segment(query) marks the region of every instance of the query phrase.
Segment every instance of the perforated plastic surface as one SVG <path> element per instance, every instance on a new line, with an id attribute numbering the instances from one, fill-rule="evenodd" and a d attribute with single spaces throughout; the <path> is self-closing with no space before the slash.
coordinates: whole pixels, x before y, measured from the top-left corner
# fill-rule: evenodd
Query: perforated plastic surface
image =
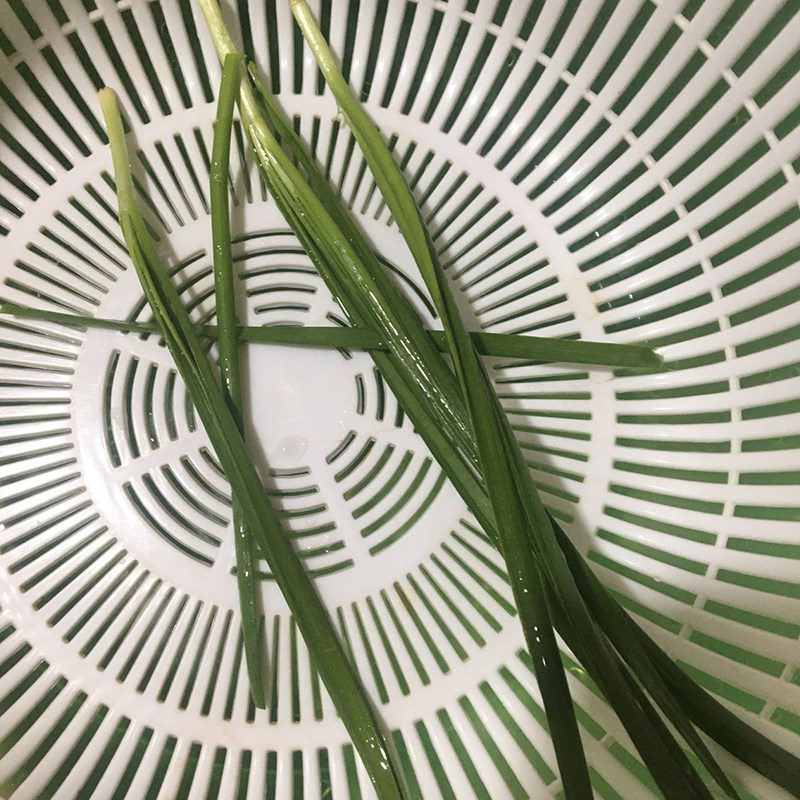
<path id="1" fill-rule="evenodd" d="M 800 4 L 795 0 L 508 0 L 492 1 L 323 0 L 319 16 L 345 71 L 405 168 L 475 329 L 653 343 L 668 365 L 658 376 L 494 361 L 492 369 L 544 498 L 621 600 L 700 682 L 789 749 L 800 748 L 800 360 L 800 181 Z M 372 793 L 275 587 L 262 567 L 270 708 L 256 713 L 249 701 L 238 626 L 228 488 L 168 355 L 158 339 L 5 319 L 0 326 L 0 796 L 17 800 L 218 800 L 368 798 Z M 264 477 L 395 739 L 413 783 L 424 798 L 547 798 L 560 793 L 553 753 L 501 563 L 363 353 L 248 346 L 249 418 Z M 190 0 L 4 0 L 0 5 L 0 290 L 5 301 L 115 318 L 149 318 L 122 244 L 95 91 L 106 83 L 117 90 L 132 123 L 131 143 L 143 206 L 196 320 L 214 320 L 207 191 L 211 128 L 219 68 L 199 11 Z M 341 122 L 283 0 L 237 0 L 230 16 L 279 97 L 399 281 L 430 319 L 417 276 L 353 140 Z M 264 191 L 237 130 L 233 182 L 242 310 L 249 323 L 344 324 L 343 317 Z M 641 800 L 654 791 L 620 727 L 574 666 L 571 678 L 599 798 Z M 771 800 L 781 793 L 727 759 L 732 774 L 756 797 Z"/>

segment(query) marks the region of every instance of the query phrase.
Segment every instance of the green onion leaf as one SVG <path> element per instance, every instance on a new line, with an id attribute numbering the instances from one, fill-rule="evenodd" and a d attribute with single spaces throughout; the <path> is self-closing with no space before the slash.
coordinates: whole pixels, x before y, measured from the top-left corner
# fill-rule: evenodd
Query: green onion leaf
<path id="1" fill-rule="evenodd" d="M 243 435 L 241 378 L 240 374 L 228 193 L 230 146 L 234 106 L 241 77 L 242 56 L 231 54 L 226 57 L 223 66 L 214 131 L 210 176 L 210 199 L 212 230 L 212 242 L 220 373 L 229 405 Z M 254 559 L 253 543 L 236 496 L 232 494 L 232 525 L 235 547 L 237 584 L 239 596 L 245 658 L 251 694 L 256 708 L 266 708 L 262 671 L 262 648 L 259 633 L 258 582 Z"/>
<path id="2" fill-rule="evenodd" d="M 636 681 L 641 677 L 632 675 L 608 640 L 592 631 L 593 624 L 606 633 L 607 624 L 594 615 L 587 620 L 585 608 L 592 596 L 583 587 L 577 601 L 572 589 L 581 586 L 581 570 L 592 573 L 561 530 L 547 516 L 539 502 L 525 501 L 531 532 L 538 530 L 531 544 L 538 556 L 540 551 L 538 537 L 545 534 L 548 558 L 552 558 L 553 538 L 567 559 L 570 572 L 563 572 L 563 561 L 555 570 L 572 587 L 566 594 L 566 605 L 556 596 L 548 608 L 567 642 L 610 699 L 667 798 L 708 798 L 710 794 Z M 346 213 L 328 209 L 329 204 L 338 209 L 335 194 L 332 204 L 325 203 L 320 219 L 308 212 L 314 208 L 294 173 L 274 168 L 281 160 L 274 135 L 270 142 L 261 130 L 263 123 L 255 113 L 252 118 L 257 136 L 251 143 L 268 184 L 284 214 L 335 295 L 343 304 L 353 325 L 369 325 L 381 330 L 375 319 L 380 308 L 391 307 L 409 327 L 416 323 L 410 308 L 402 309 L 378 293 L 370 295 L 362 276 L 352 273 L 351 254 L 341 245 L 342 238 L 361 254 L 361 244 L 353 237 Z M 464 460 L 465 453 L 472 464 L 477 464 L 477 446 L 471 439 L 461 450 L 450 432 L 469 424 L 463 399 L 452 394 L 445 380 L 438 385 L 444 396 L 450 398 L 449 415 L 459 420 L 440 427 L 425 409 L 428 400 L 400 359 L 379 364 L 380 352 L 373 350 L 373 357 L 432 452 L 495 544 L 500 545 L 500 537 L 495 527 L 493 508 L 482 481 Z M 314 161 L 309 157 L 301 159 L 305 148 L 269 97 L 263 101 L 263 111 L 316 190 L 327 185 Z M 233 47 L 214 0 L 201 0 L 216 45 L 222 56 Z M 710 720 L 714 718 L 716 701 L 687 677 L 683 676 L 702 698 Z M 768 777 L 781 776 L 763 746 L 757 760 Z M 514 472 L 518 494 L 528 496 L 523 468 Z M 417 256 L 425 257 L 423 244 L 428 245 L 425 227 L 416 239 Z M 674 695 L 684 713 L 689 716 L 685 701 L 690 691 L 685 687 Z M 386 151 L 384 142 L 373 128 L 377 157 Z M 437 270 L 429 269 L 431 295 L 437 295 Z M 412 197 L 411 216 L 403 219 L 414 239 L 413 223 L 416 212 Z M 439 369 L 438 358 L 432 361 L 427 354 L 422 360 L 431 373 Z M 770 753 L 786 767 L 784 757 L 793 758 L 776 746 Z M 398 186 L 389 186 L 389 194 L 397 188 L 401 201 L 404 182 L 398 171 Z M 518 458 L 518 452 L 510 441 L 501 443 L 507 452 Z M 653 669 L 657 658 L 650 653 L 650 664 L 639 665 L 639 669 Z M 644 633 L 630 620 L 631 629 L 637 637 Z M 581 622 L 577 637 L 573 618 L 576 613 Z M 575 555 L 581 567 L 574 567 L 570 553 Z M 658 668 L 663 677 L 669 670 L 659 663 Z M 681 674 L 679 669 L 665 656 L 667 664 Z M 711 724 L 697 722 L 708 733 Z M 421 415 L 426 424 L 418 424 L 415 414 Z M 593 642 L 600 643 L 600 648 L 586 647 Z M 365 255 L 360 266 L 371 264 Z M 680 684 L 677 678 L 670 684 L 673 689 Z M 791 775 L 791 768 L 786 768 L 784 779 Z M 330 67 L 333 72 L 337 68 L 330 57 Z M 452 322 L 446 334 L 452 339 Z M 349 92 L 343 80 L 340 87 Z M 610 638 L 615 629 L 608 628 Z"/>
<path id="3" fill-rule="evenodd" d="M 594 620 L 575 583 L 505 415 L 466 330 L 436 252 L 407 184 L 380 134 L 349 89 L 304 0 L 291 0 L 293 13 L 367 161 L 389 209 L 409 247 L 441 317 L 463 393 L 469 409 L 483 475 L 512 582 L 529 580 L 525 592 L 515 593 L 524 629 L 537 624 L 533 608 L 527 621 L 519 595 L 530 602 L 535 587 L 547 582 L 552 600 L 576 639 L 576 654 L 609 699 L 666 796 L 710 798 L 710 794 L 651 706 L 629 689 L 631 682 Z M 547 692 L 554 692 L 554 684 L 546 685 L 538 674 L 551 726 L 567 797 L 592 796 L 578 738 L 578 755 L 569 744 L 569 733 L 554 727 L 555 715 L 547 705 Z M 539 558 L 520 567 L 521 551 L 533 547 Z M 694 732 L 687 720 L 687 730 Z"/>
<path id="4" fill-rule="evenodd" d="M 661 360 L 653 350 L 643 345 L 610 343 L 540 337 L 516 334 L 499 334 L 471 331 L 470 335 L 479 353 L 484 356 L 557 363 L 633 368 L 651 368 L 660 366 Z M 237 326 L 236 331 L 239 343 L 298 345 L 333 349 L 344 348 L 359 350 L 389 350 L 388 346 L 379 333 L 365 327 L 297 326 L 282 325 L 268 326 Z M 85 316 L 32 308 L 9 303 L 0 303 L 0 315 L 42 320 L 80 328 L 94 328 L 139 333 L 159 333 L 156 324 Z M 427 330 L 439 352 L 448 352 L 448 345 L 444 333 L 438 330 Z M 196 325 L 197 335 L 217 339 L 219 332 L 215 325 Z"/>
<path id="5" fill-rule="evenodd" d="M 244 518 L 284 596 L 307 646 L 313 665 L 321 677 L 380 797 L 389 800 L 401 800 L 409 796 L 404 779 L 379 721 L 325 609 L 266 495 L 247 451 L 237 423 L 219 386 L 186 311 L 159 258 L 152 240 L 135 203 L 122 122 L 114 93 L 108 88 L 98 93 L 112 151 L 122 231 L 134 266 L 163 337 L 202 420 L 207 434 L 238 500 Z"/>
<path id="6" fill-rule="evenodd" d="M 547 596 L 547 578 L 540 560 L 534 557 L 528 533 L 529 522 L 515 475 L 517 444 L 510 432 L 510 426 L 457 309 L 413 199 L 382 138 L 350 92 L 306 4 L 292 1 L 292 10 L 363 152 L 387 203 L 422 273 L 443 323 L 446 337 L 469 413 L 477 447 L 479 464 L 486 483 L 504 558 L 526 640 L 542 695 L 567 800 L 591 800 L 593 793 L 573 705 L 552 625 Z"/>

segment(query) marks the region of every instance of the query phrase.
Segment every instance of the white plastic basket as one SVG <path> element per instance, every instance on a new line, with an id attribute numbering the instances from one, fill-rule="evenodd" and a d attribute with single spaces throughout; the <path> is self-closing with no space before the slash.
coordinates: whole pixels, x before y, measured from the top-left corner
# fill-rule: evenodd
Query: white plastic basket
<path id="1" fill-rule="evenodd" d="M 669 369 L 644 375 L 536 364 L 492 365 L 544 496 L 609 586 L 683 665 L 754 725 L 794 752 L 800 745 L 800 360 L 800 181 L 800 4 L 795 0 L 466 0 L 323 0 L 318 16 L 347 74 L 410 176 L 472 325 L 486 330 L 654 343 Z M 227 487 L 165 350 L 156 339 L 2 318 L 0 336 L 0 796 L 17 800 L 318 800 L 374 796 L 275 587 L 262 583 L 270 701 L 264 713 L 250 707 L 239 635 Z M 368 354 L 251 346 L 248 352 L 250 418 L 264 471 L 371 692 L 424 799 L 559 797 L 555 760 L 500 563 L 376 374 Z M 4 301 L 115 318 L 147 318 L 141 293 L 122 246 L 95 91 L 106 83 L 117 91 L 131 121 L 135 168 L 148 216 L 197 320 L 214 315 L 209 257 L 208 158 L 219 66 L 199 11 L 191 0 L 3 0 L 0 4 L 0 250 Z M 231 0 L 230 18 L 360 222 L 423 313 L 431 315 L 404 246 L 282 0 Z M 338 324 L 342 316 L 265 192 L 238 135 L 234 179 L 237 264 L 249 323 Z M 654 790 L 619 725 L 574 667 L 571 677 L 599 798 L 641 800 Z M 731 774 L 761 800 L 784 795 L 727 757 Z"/>

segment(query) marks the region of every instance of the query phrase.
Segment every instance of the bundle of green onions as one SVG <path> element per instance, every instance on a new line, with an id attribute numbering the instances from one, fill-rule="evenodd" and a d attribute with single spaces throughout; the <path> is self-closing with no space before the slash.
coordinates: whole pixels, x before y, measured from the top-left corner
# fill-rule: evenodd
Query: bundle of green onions
<path id="1" fill-rule="evenodd" d="M 731 798 L 741 797 L 716 760 L 700 731 L 795 797 L 800 797 L 800 760 L 748 726 L 695 683 L 651 639 L 604 588 L 540 500 L 513 432 L 480 358 L 488 354 L 548 360 L 652 367 L 659 359 L 647 348 L 469 333 L 465 327 L 415 201 L 380 134 L 351 93 L 304 0 L 290 0 L 297 21 L 419 269 L 445 330 L 430 332 L 397 288 L 293 129 L 252 68 L 246 73 L 215 0 L 199 0 L 223 65 L 213 150 L 211 198 L 218 328 L 192 325 L 135 204 L 122 122 L 113 93 L 105 89 L 99 94 L 112 149 L 122 231 L 154 318 L 154 325 L 77 317 L 4 305 L 0 311 L 70 324 L 160 333 L 170 350 L 232 487 L 238 583 L 248 672 L 254 703 L 264 706 L 254 562 L 255 547 L 267 561 L 304 638 L 310 655 L 381 799 L 412 797 L 387 736 L 314 588 L 266 496 L 242 438 L 237 346 L 241 341 L 366 348 L 408 416 L 505 561 L 519 616 L 545 707 L 567 800 L 589 800 L 594 795 L 556 636 L 556 630 L 616 712 L 663 795 L 670 800 L 710 800 L 712 793 L 700 773 L 701 768 Z M 234 305 L 228 195 L 228 157 L 234 101 L 263 178 L 286 219 L 353 326 L 345 330 L 238 327 Z M 217 338 L 223 387 L 219 387 L 201 340 Z"/>

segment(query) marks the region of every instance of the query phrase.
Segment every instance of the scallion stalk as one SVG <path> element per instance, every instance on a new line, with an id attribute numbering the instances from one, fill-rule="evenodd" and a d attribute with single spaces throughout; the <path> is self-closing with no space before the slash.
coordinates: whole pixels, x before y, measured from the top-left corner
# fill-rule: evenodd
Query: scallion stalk
<path id="1" fill-rule="evenodd" d="M 403 800 L 409 796 L 404 777 L 366 693 L 319 597 L 266 495 L 258 475 L 248 454 L 237 423 L 220 388 L 186 311 L 160 259 L 144 222 L 136 208 L 122 122 L 113 90 L 105 89 L 99 93 L 100 104 L 105 118 L 114 166 L 121 227 L 131 258 L 160 331 L 202 420 L 207 434 L 238 500 L 245 520 L 270 568 L 306 643 L 313 665 L 322 679 L 380 797 L 389 800 Z"/>
<path id="2" fill-rule="evenodd" d="M 497 455 L 491 451 L 491 440 L 481 446 L 481 431 L 491 427 L 490 406 L 494 405 L 495 421 L 503 430 L 508 459 L 495 459 L 488 493 L 497 492 L 496 477 L 512 459 L 517 463 L 516 478 L 538 552 L 547 552 L 547 565 L 554 570 L 550 588 L 560 601 L 560 613 L 566 613 L 570 634 L 580 631 L 584 639 L 576 649 L 617 710 L 667 797 L 711 796 L 640 690 L 631 692 L 631 677 L 602 638 L 596 637 L 592 616 L 559 549 L 560 544 L 551 522 L 539 500 L 503 413 L 465 331 L 436 254 L 411 195 L 382 138 L 344 82 L 304 0 L 291 0 L 295 16 L 339 105 L 372 170 L 388 206 L 413 253 L 445 325 L 451 351 L 471 413 L 483 465 Z M 675 725 L 729 797 L 739 796 L 692 726 L 683 708 L 670 694 L 653 662 L 647 658 L 632 636 L 623 651 L 668 719 Z M 502 506 L 494 501 L 495 519 Z M 484 480 L 490 480 L 484 469 Z M 621 626 L 621 617 L 615 620 Z"/>
<path id="3" fill-rule="evenodd" d="M 612 343 L 471 331 L 470 335 L 479 353 L 484 356 L 537 362 L 603 366 L 632 369 L 657 369 L 663 364 L 657 353 L 645 345 Z M 236 329 L 239 343 L 295 345 L 331 349 L 347 348 L 357 350 L 388 350 L 388 346 L 380 334 L 366 327 L 303 326 L 297 325 L 254 326 L 238 325 Z M 51 322 L 81 328 L 93 328 L 145 334 L 158 333 L 158 327 L 152 323 L 110 319 L 73 314 L 0 302 L 0 315 Z M 444 332 L 439 330 L 427 330 L 439 352 L 449 352 Z M 195 330 L 199 336 L 217 339 L 220 330 L 215 325 L 196 325 Z"/>
<path id="4" fill-rule="evenodd" d="M 231 411 L 244 437 L 242 414 L 242 389 L 239 359 L 228 193 L 230 149 L 233 113 L 242 71 L 242 57 L 231 53 L 224 61 L 218 99 L 213 141 L 210 175 L 210 201 L 212 228 L 212 244 L 220 374 Z M 262 646 L 259 631 L 258 582 L 252 538 L 236 496 L 232 494 L 232 526 L 235 546 L 237 587 L 239 595 L 243 642 L 251 696 L 256 707 L 266 708 L 262 670 Z"/>
<path id="5" fill-rule="evenodd" d="M 557 652 L 551 625 L 551 614 L 560 612 L 573 631 L 581 661 L 609 698 L 661 787 L 676 797 L 704 797 L 683 759 L 653 758 L 661 730 L 631 694 L 626 676 L 578 591 L 510 428 L 509 423 L 464 326 L 436 252 L 412 196 L 383 139 L 345 83 L 305 1 L 291 0 L 293 13 L 344 116 L 362 150 L 389 209 L 409 247 L 441 317 L 456 371 L 472 422 L 483 479 L 487 489 L 498 534 L 545 705 L 566 794 L 568 800 L 592 797 L 590 781 L 563 671 L 553 671 L 553 652 Z"/>
<path id="6" fill-rule="evenodd" d="M 690 679 L 657 648 L 625 612 L 604 616 L 591 607 L 592 618 L 586 619 L 585 608 L 599 594 L 619 608 L 599 582 L 564 533 L 535 500 L 525 500 L 531 531 L 545 540 L 531 542 L 550 560 L 554 558 L 557 577 L 570 589 L 563 598 L 551 577 L 547 579 L 554 598 L 553 615 L 568 644 L 587 665 L 622 717 L 664 794 L 670 798 L 709 798 L 708 791 L 637 681 L 642 676 L 634 675 L 618 655 L 631 645 L 627 638 L 637 637 L 648 658 L 639 662 L 636 650 L 625 651 L 638 670 L 643 670 L 662 713 L 682 727 L 688 718 L 770 779 L 797 794 L 798 759 L 743 724 L 730 723 L 730 713 Z M 353 288 L 340 280 L 348 272 L 350 253 L 341 251 L 340 239 L 350 240 L 352 231 L 339 212 L 325 212 L 322 226 L 309 219 L 307 199 L 295 176 L 274 170 L 270 159 L 280 160 L 272 143 L 263 138 L 251 143 L 282 211 L 321 272 L 330 272 L 329 286 L 340 301 L 347 295 L 365 321 L 373 318 L 384 298 L 375 294 L 375 304 L 365 303 L 364 283 Z M 461 452 L 449 432 L 468 423 L 463 396 L 452 397 L 443 380 L 439 388 L 452 402 L 448 413 L 461 421 L 430 429 L 416 425 L 429 447 L 490 537 L 500 546 L 492 505 L 483 481 L 464 462 L 465 451 L 474 464 L 477 446 L 470 440 Z M 388 362 L 397 375 L 384 374 L 402 405 L 408 403 L 424 416 L 425 397 L 421 397 L 403 364 Z M 212 0 L 201 0 L 220 54 L 233 46 Z M 303 164 L 300 138 L 281 135 L 281 141 L 286 143 L 316 189 L 322 187 L 318 168 L 310 158 Z M 735 791 L 699 742 L 688 741 L 728 795 L 735 797 Z M 412 232 L 414 210 L 396 204 L 395 220 Z M 362 145 L 366 156 L 377 155 L 378 167 L 386 146 L 379 137 Z M 529 495 L 521 463 L 514 472 L 518 494 Z M 292 130 L 274 106 L 265 109 L 273 124 Z M 508 431 L 504 428 L 506 457 L 520 458 Z M 462 335 L 461 370 L 471 366 L 467 343 Z M 402 202 L 403 178 L 385 192 Z M 450 350 L 458 355 L 458 342 L 453 341 L 458 320 L 450 319 Z M 553 548 L 554 540 L 563 555 L 570 574 L 566 574 Z M 428 355 L 423 360 L 432 373 L 439 369 L 439 358 L 429 361 Z M 678 708 L 660 694 L 665 687 L 673 692 Z M 436 269 L 429 269 L 433 295 L 436 291 Z M 607 641 L 591 632 L 593 624 L 608 637 Z M 395 313 L 405 313 L 392 302 L 387 303 Z M 603 645 L 597 650 L 586 645 L 596 641 Z M 714 732 L 714 722 L 726 729 Z M 257 128 L 261 124 L 256 115 L 252 119 Z M 330 57 L 331 74 L 337 68 Z M 338 88 L 349 91 L 343 80 Z M 417 244 L 428 236 L 424 231 Z"/>

